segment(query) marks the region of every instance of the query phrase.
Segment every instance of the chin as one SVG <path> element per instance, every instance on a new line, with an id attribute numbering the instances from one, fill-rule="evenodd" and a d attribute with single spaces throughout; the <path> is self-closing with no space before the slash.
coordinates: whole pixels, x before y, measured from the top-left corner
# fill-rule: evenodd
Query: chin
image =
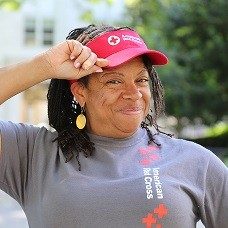
<path id="1" fill-rule="evenodd" d="M 140 116 L 141 117 L 137 116 L 135 116 L 131 117 L 133 116 L 130 116 L 122 118 L 122 121 L 121 121 L 126 127 L 126 125 L 131 126 L 139 126 L 144 119 L 144 118 Z"/>
<path id="2" fill-rule="evenodd" d="M 135 122 L 127 121 L 121 124 L 123 125 L 121 127 L 124 132 L 129 133 L 133 133 L 140 127 L 141 123 L 141 121 L 139 122 Z"/>
<path id="3" fill-rule="evenodd" d="M 114 125 L 116 125 L 117 128 L 122 130 L 123 132 L 130 133 L 134 132 L 140 127 L 142 122 L 144 119 L 144 115 L 140 114 L 141 115 L 135 115 L 131 116 L 125 115 L 120 115 L 116 116 L 117 118 L 114 117 L 112 121 Z"/>

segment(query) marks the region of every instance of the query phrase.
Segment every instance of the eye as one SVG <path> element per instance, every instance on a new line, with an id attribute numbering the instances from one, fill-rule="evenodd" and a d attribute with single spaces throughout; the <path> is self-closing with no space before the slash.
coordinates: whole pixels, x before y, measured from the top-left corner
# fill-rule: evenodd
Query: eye
<path id="1" fill-rule="evenodd" d="M 121 83 L 121 81 L 113 79 L 114 80 L 111 80 L 107 81 L 107 84 L 117 84 Z"/>
<path id="2" fill-rule="evenodd" d="M 148 78 L 142 78 L 136 81 L 140 83 L 146 84 L 150 81 L 149 80 Z"/>

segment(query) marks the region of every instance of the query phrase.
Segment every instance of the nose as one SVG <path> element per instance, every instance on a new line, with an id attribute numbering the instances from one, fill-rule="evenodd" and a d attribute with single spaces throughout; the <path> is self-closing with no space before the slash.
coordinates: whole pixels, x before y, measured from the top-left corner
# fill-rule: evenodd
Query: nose
<path id="1" fill-rule="evenodd" d="M 142 94 L 139 89 L 135 84 L 133 84 L 126 86 L 126 87 L 124 91 L 122 96 L 124 100 L 125 99 L 137 100 L 141 98 L 142 98 Z"/>

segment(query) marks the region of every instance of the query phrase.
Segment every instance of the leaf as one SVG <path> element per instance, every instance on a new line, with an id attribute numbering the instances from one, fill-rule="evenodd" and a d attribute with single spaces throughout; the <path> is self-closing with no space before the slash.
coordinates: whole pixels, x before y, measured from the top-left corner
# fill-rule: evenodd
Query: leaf
<path id="1" fill-rule="evenodd" d="M 8 10 L 18 10 L 20 7 L 23 1 L 24 0 L 0 0 L 0 8 L 2 8 Z"/>

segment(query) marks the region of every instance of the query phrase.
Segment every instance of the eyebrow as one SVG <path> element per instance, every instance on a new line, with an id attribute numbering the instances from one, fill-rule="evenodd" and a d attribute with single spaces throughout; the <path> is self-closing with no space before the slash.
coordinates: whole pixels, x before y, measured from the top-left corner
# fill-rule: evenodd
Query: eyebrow
<path id="1" fill-rule="evenodd" d="M 113 74 L 116 74 L 124 77 L 124 74 L 117 72 L 113 71 L 115 72 L 109 72 L 105 73 L 100 77 L 103 78 L 105 76 L 111 74 L 109 75 Z M 137 75 L 137 76 L 141 74 L 145 71 L 147 71 L 147 70 L 144 66 L 143 68 Z"/>
<path id="2" fill-rule="evenodd" d="M 102 78 L 105 76 L 114 74 L 122 76 L 125 76 L 121 73 L 115 72 L 106 72 L 108 73 L 104 73 L 101 77 Z"/>

